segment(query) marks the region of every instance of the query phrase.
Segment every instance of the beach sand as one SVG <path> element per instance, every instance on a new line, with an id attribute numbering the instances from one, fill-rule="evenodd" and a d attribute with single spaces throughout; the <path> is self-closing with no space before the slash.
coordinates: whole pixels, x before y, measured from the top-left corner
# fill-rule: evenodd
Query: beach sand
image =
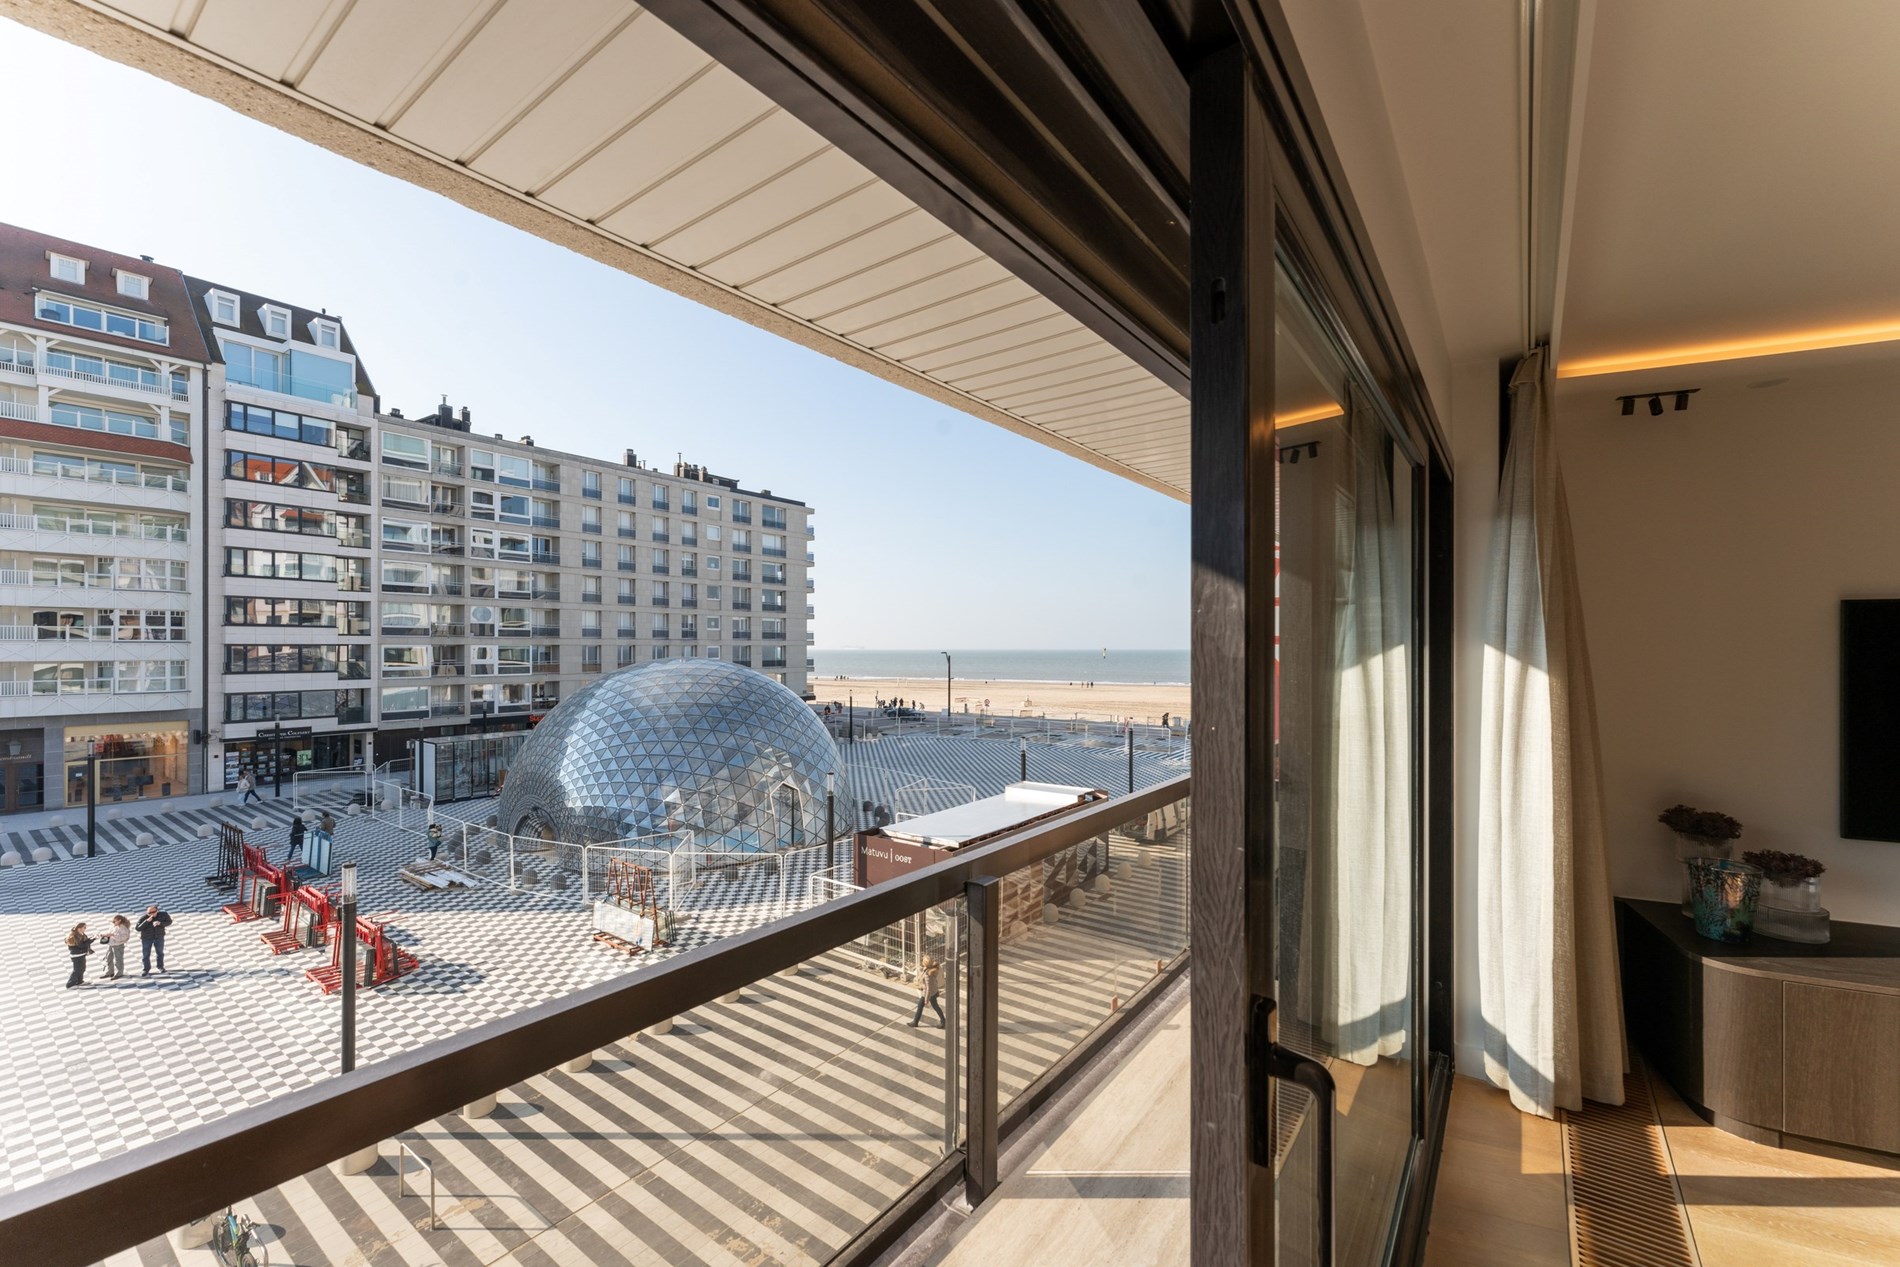
<path id="1" fill-rule="evenodd" d="M 1102 682 L 1091 688 L 1064 682 L 1028 682 L 955 678 L 950 694 L 955 712 L 1031 715 L 1115 721 L 1131 716 L 1140 724 L 1158 724 L 1164 712 L 1176 720 L 1189 714 L 1191 688 L 1184 684 L 1122 684 Z M 915 700 L 926 710 L 940 713 L 945 703 L 944 679 L 906 679 L 813 677 L 808 684 L 821 704 L 854 698 L 859 707 L 874 707 L 877 698 Z"/>

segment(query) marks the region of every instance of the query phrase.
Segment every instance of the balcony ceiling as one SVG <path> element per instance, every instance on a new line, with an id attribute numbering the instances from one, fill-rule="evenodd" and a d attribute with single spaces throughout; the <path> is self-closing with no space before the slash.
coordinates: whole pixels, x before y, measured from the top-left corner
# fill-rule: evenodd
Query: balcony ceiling
<path id="1" fill-rule="evenodd" d="M 354 4 L 309 0 L 91 0 L 86 5 L 6 7 L 56 34 L 152 71 L 332 149 L 443 192 L 479 209 L 1182 500 L 1188 493 L 1187 403 L 1183 395 L 656 18 L 627 0 L 407 0 L 399 4 Z"/>

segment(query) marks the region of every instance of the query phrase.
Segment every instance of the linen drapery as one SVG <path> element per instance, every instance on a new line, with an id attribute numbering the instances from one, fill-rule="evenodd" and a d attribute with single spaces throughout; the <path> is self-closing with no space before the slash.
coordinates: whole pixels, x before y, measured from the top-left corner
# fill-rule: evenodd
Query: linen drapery
<path id="1" fill-rule="evenodd" d="M 1621 1104 L 1626 1054 L 1605 841 L 1598 734 L 1569 517 L 1550 420 L 1552 375 L 1547 349 L 1537 349 L 1521 361 L 1511 381 L 1511 437 L 1501 480 L 1491 548 L 1482 693 L 1478 948 L 1485 1073 L 1522 1110 L 1549 1117 L 1559 1108 L 1580 1109 L 1583 1098 Z"/>
<path id="2" fill-rule="evenodd" d="M 1321 842 L 1313 867 L 1321 894 L 1315 910 L 1328 945 L 1322 982 L 1325 1039 L 1337 1056 L 1364 1065 L 1403 1049 L 1410 1018 L 1412 835 L 1408 637 L 1410 570 L 1395 512 L 1389 441 L 1380 422 L 1353 394 L 1341 453 L 1334 526 L 1335 618 L 1327 702 L 1318 739 L 1330 748 L 1329 783 L 1319 808 Z"/>

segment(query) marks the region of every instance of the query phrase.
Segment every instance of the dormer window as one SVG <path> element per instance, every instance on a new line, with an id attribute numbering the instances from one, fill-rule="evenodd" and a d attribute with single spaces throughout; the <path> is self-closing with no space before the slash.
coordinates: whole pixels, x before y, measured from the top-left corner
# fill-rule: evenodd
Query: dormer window
<path id="1" fill-rule="evenodd" d="M 239 325 L 239 302 L 236 295 L 214 290 L 207 292 L 207 305 L 214 323 L 235 327 Z"/>
<path id="2" fill-rule="evenodd" d="M 317 346 L 332 349 L 340 349 L 340 327 L 336 322 L 320 319 L 313 319 L 310 324 L 312 338 Z"/>
<path id="3" fill-rule="evenodd" d="M 260 321 L 267 336 L 274 339 L 288 339 L 290 335 L 290 314 L 287 310 L 266 304 L 259 311 Z"/>
<path id="4" fill-rule="evenodd" d="M 150 278 L 122 270 L 115 270 L 118 294 L 140 300 L 150 300 Z"/>
<path id="5" fill-rule="evenodd" d="M 78 285 L 84 285 L 87 266 L 85 261 L 77 258 L 49 252 L 51 275 L 55 280 Z"/>

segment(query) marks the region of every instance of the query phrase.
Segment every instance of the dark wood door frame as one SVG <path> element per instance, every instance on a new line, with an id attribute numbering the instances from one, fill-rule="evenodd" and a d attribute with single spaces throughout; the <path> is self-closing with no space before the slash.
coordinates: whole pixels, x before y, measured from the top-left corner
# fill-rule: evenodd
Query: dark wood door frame
<path id="1" fill-rule="evenodd" d="M 1190 1143 L 1192 1261 L 1198 1267 L 1235 1267 L 1273 1262 L 1273 1178 L 1271 1167 L 1256 1164 L 1249 1132 L 1265 1090 L 1250 1072 L 1249 1025 L 1255 999 L 1273 996 L 1273 889 L 1274 437 L 1273 433 L 1274 225 L 1269 123 L 1238 44 L 1208 55 L 1191 77 L 1192 193 L 1197 222 L 1192 244 L 1192 675 L 1195 799 L 1191 908 L 1192 945 Z"/>

